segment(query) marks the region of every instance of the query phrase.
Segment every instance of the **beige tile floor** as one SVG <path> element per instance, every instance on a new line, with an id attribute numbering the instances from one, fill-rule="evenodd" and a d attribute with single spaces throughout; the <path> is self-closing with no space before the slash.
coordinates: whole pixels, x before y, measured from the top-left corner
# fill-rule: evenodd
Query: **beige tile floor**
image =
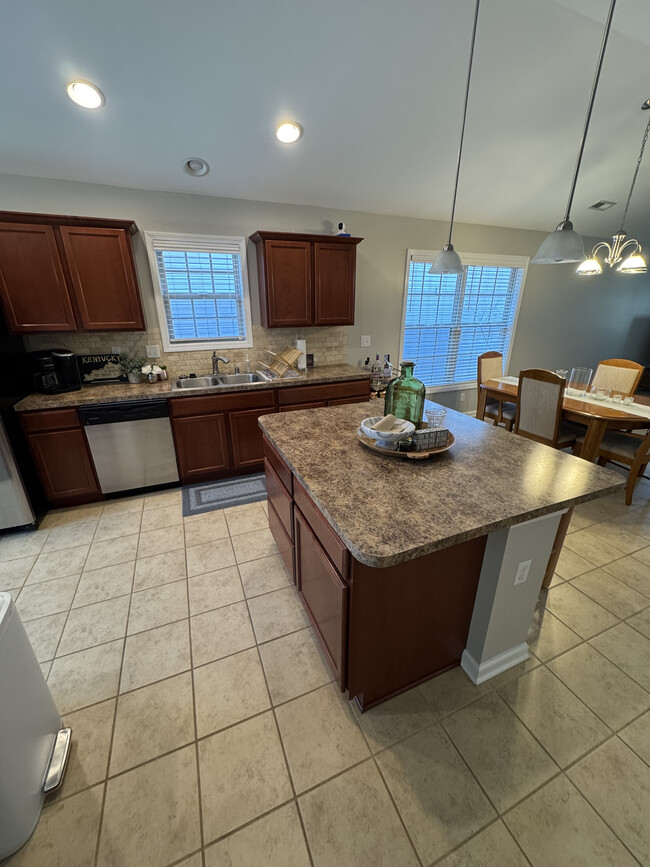
<path id="1" fill-rule="evenodd" d="M 308 867 L 443 865 L 447 867 L 516 867 L 520 865 L 650 865 L 650 483 L 642 482 L 630 509 L 619 494 L 578 508 L 550 591 L 542 594 L 530 635 L 531 660 L 477 688 L 457 668 L 362 716 L 337 691 L 270 537 L 264 503 L 183 520 L 178 491 L 49 513 L 40 531 L 0 538 L 0 589 L 11 590 L 64 720 L 75 730 L 73 751 L 63 788 L 46 806 L 33 839 L 8 862 L 13 867 L 165 867 Z"/>

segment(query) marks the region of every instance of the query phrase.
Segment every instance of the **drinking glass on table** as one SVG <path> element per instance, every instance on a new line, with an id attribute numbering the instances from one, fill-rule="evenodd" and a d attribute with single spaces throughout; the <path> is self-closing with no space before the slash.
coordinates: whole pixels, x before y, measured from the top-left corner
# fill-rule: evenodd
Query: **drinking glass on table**
<path id="1" fill-rule="evenodd" d="M 585 395 L 588 390 L 591 381 L 593 369 L 577 367 L 572 369 L 566 390 L 566 395 L 580 397 Z"/>
<path id="2" fill-rule="evenodd" d="M 555 371 L 556 375 L 557 375 L 565 379 L 567 378 L 568 370 L 566 369 L 556 369 Z"/>

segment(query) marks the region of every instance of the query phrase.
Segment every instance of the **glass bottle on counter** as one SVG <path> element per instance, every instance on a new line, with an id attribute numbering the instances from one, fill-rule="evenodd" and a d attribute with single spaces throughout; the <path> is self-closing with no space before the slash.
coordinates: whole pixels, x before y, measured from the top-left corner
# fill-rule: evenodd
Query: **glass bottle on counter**
<path id="1" fill-rule="evenodd" d="M 389 384 L 386 393 L 384 415 L 391 414 L 398 418 L 410 421 L 418 427 L 422 421 L 426 391 L 425 385 L 413 376 L 414 362 L 408 361 L 402 361 L 400 375 Z"/>

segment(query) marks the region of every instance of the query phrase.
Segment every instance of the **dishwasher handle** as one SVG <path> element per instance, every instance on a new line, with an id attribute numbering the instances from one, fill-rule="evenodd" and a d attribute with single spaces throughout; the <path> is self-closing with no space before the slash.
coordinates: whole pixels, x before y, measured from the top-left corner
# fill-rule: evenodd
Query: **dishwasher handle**
<path id="1" fill-rule="evenodd" d="M 79 420 L 83 426 L 89 426 L 138 421 L 148 419 L 165 418 L 170 415 L 167 400 L 152 400 L 144 399 L 139 401 L 133 401 L 89 407 L 79 407 L 78 412 Z"/>

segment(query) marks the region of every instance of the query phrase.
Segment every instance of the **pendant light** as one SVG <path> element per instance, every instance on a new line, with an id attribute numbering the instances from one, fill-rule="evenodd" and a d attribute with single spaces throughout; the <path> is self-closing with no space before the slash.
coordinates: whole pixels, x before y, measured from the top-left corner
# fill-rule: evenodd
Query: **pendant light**
<path id="1" fill-rule="evenodd" d="M 613 236 L 611 245 L 604 241 L 595 245 L 589 258 L 580 263 L 576 272 L 582 276 L 589 276 L 602 274 L 602 265 L 596 255 L 601 251 L 607 251 L 604 261 L 611 267 L 618 265 L 617 271 L 623 273 L 647 273 L 647 267 L 641 252 L 641 246 L 636 239 L 628 239 L 624 227 L 627 214 L 644 151 L 650 130 L 650 118 L 646 126 L 639 155 L 631 184 L 620 227 L 617 233 Z M 650 109 L 650 100 L 646 100 L 641 107 L 643 111 Z M 624 257 L 624 251 L 629 248 L 629 253 Z"/>
<path id="2" fill-rule="evenodd" d="M 480 0 L 476 0 L 476 4 L 473 25 L 463 113 L 454 189 L 451 215 L 448 242 L 437 256 L 427 273 L 434 274 L 463 274 L 463 268 L 461 260 L 452 243 L 452 235 L 459 177 L 463 145 L 470 84 Z"/>
<path id="3" fill-rule="evenodd" d="M 570 217 L 570 213 L 587 134 L 609 34 L 616 0 L 611 0 L 610 6 L 606 22 L 595 75 L 589 100 L 586 118 L 564 218 L 542 243 L 535 257 L 530 261 L 534 264 L 557 264 L 575 262 L 580 262 L 585 259 L 584 245 L 582 239 L 578 233 L 574 231 Z"/>

